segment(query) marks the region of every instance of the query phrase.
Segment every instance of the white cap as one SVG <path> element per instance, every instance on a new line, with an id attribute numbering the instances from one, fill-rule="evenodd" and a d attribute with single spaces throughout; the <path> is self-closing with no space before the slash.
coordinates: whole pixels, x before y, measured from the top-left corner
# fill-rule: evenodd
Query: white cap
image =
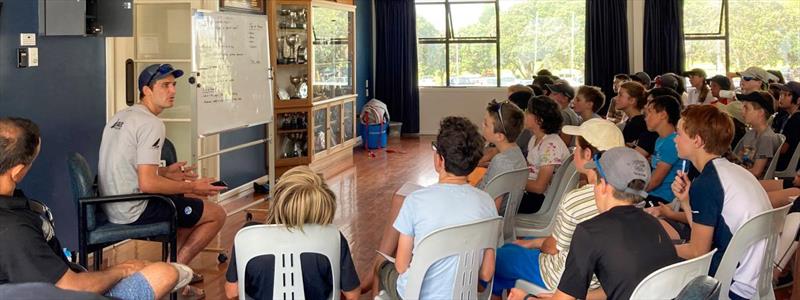
<path id="1" fill-rule="evenodd" d="M 612 148 L 625 146 L 625 143 L 623 135 L 620 129 L 613 123 L 607 120 L 599 118 L 593 118 L 584 122 L 579 126 L 562 126 L 562 132 L 569 135 L 577 136 L 581 136 L 593 146 L 601 151 L 606 151 Z"/>

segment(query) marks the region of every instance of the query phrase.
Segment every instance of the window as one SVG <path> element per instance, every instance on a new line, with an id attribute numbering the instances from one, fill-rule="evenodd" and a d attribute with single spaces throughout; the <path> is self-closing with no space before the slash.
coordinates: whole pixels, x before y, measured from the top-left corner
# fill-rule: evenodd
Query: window
<path id="1" fill-rule="evenodd" d="M 684 26 L 686 69 L 703 68 L 710 76 L 743 70 L 751 66 L 758 66 L 768 70 L 780 70 L 786 80 L 800 80 L 800 28 L 795 24 L 800 24 L 800 4 L 795 0 L 684 0 Z"/>
<path id="2" fill-rule="evenodd" d="M 585 29 L 585 0 L 416 0 L 419 86 L 507 86 L 515 84 L 530 84 L 537 70 L 547 68 L 556 75 L 576 85 L 583 84 Z"/>

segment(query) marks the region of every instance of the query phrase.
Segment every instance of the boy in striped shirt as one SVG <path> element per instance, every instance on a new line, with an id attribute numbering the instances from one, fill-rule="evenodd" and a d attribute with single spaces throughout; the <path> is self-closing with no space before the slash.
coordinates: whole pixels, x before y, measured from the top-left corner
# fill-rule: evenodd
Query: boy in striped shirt
<path id="1" fill-rule="evenodd" d="M 565 266 L 573 233 L 577 224 L 597 216 L 598 212 L 594 197 L 593 184 L 588 184 L 580 188 L 568 192 L 561 203 L 555 217 L 555 226 L 550 237 L 521 240 L 505 245 L 498 249 L 493 291 L 493 296 L 498 299 L 504 290 L 512 288 L 517 279 L 522 279 L 550 290 L 555 290 Z M 577 171 L 585 175 L 590 183 L 596 182 L 597 175 L 593 169 L 585 169 L 585 164 L 592 161 L 593 157 L 611 148 L 625 146 L 623 135 L 617 126 L 609 121 L 597 118 L 588 120 L 580 126 L 564 126 L 561 131 L 566 134 L 576 136 L 576 148 L 574 152 L 574 163 Z M 590 286 L 593 290 L 599 287 L 598 281 L 594 278 Z"/>

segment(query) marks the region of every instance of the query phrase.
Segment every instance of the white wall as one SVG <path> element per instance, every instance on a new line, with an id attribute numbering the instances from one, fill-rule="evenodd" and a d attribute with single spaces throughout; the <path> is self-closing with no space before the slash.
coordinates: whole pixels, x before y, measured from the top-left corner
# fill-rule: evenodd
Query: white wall
<path id="1" fill-rule="evenodd" d="M 463 116 L 468 118 L 477 125 L 481 124 L 487 103 L 493 99 L 502 100 L 506 99 L 506 88 L 486 87 L 458 88 L 420 88 L 420 134 L 437 134 L 439 129 L 439 123 L 441 119 L 447 116 Z"/>
<path id="2" fill-rule="evenodd" d="M 463 88 L 424 88 L 420 89 L 420 134 L 437 134 L 439 127 L 439 122 L 443 117 L 455 115 L 467 117 L 478 125 L 482 122 L 483 115 L 485 111 L 486 104 L 493 99 L 506 99 L 506 88 L 475 87 Z M 631 73 L 643 70 L 643 50 L 644 0 L 628 0 L 628 20 L 629 52 Z"/>

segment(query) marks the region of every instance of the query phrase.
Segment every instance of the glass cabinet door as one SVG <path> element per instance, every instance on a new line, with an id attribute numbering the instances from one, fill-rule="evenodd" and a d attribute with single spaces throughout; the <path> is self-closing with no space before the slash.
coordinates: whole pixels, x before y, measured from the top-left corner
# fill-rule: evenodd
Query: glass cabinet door
<path id="1" fill-rule="evenodd" d="M 313 89 L 314 101 L 324 100 L 354 93 L 353 82 L 353 59 L 352 54 L 353 18 L 354 12 L 324 7 L 313 7 L 312 22 L 313 73 Z"/>
<path id="2" fill-rule="evenodd" d="M 348 141 L 354 138 L 354 125 L 355 120 L 354 113 L 354 101 L 348 101 L 343 104 L 343 137 L 344 141 Z"/>
<path id="3" fill-rule="evenodd" d="M 329 148 L 337 145 L 342 142 L 342 135 L 341 124 L 342 120 L 341 115 L 342 104 L 332 105 L 329 108 L 329 114 L 330 116 L 329 121 L 330 135 L 328 140 Z"/>
<path id="4" fill-rule="evenodd" d="M 314 126 L 313 130 L 314 146 L 314 153 L 319 153 L 327 149 L 327 145 L 326 141 L 327 137 L 327 115 L 328 113 L 326 108 L 322 107 L 314 110 Z"/>
<path id="5" fill-rule="evenodd" d="M 277 150 L 276 157 L 280 159 L 304 157 L 308 156 L 307 133 L 308 112 L 286 112 L 277 114 L 276 122 L 277 132 Z"/>

